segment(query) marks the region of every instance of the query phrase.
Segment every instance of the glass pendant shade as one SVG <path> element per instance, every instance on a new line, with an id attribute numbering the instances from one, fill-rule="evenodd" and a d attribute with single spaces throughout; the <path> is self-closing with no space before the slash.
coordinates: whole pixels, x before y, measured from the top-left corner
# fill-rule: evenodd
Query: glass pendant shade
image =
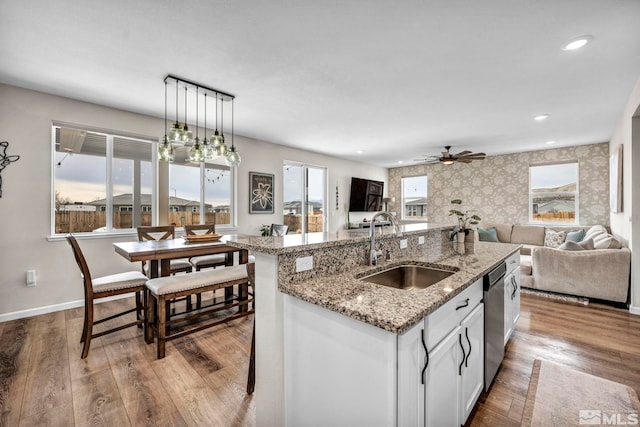
<path id="1" fill-rule="evenodd" d="M 177 122 L 172 125 L 172 126 L 167 136 L 169 143 L 176 145 L 181 145 L 183 144 L 182 139 L 182 135 L 183 133 L 182 124 Z"/>
<path id="2" fill-rule="evenodd" d="M 190 145 L 194 142 L 193 135 L 192 131 L 188 129 L 188 126 L 185 122 L 181 140 L 184 145 Z"/>
<path id="3" fill-rule="evenodd" d="M 225 162 L 228 166 L 235 167 L 239 166 L 241 162 L 241 157 L 239 153 L 234 149 L 236 148 L 232 146 L 230 150 L 227 153 L 225 157 Z"/>
<path id="4" fill-rule="evenodd" d="M 166 134 L 164 137 L 160 138 L 158 149 L 158 154 L 159 160 L 164 161 L 173 161 L 173 148 L 168 139 Z"/>
<path id="5" fill-rule="evenodd" d="M 222 141 L 217 145 L 215 147 L 216 154 L 221 157 L 225 157 L 229 151 L 227 146 L 224 141 L 224 139 L 222 139 Z"/>
<path id="6" fill-rule="evenodd" d="M 206 159 L 203 152 L 202 147 L 198 138 L 196 138 L 193 145 L 190 150 L 189 153 L 189 158 L 191 162 L 202 162 Z"/>
<path id="7" fill-rule="evenodd" d="M 204 138 L 202 145 L 202 150 L 206 161 L 207 160 L 211 160 L 215 158 L 216 156 L 214 148 L 212 146 L 206 138 Z"/>

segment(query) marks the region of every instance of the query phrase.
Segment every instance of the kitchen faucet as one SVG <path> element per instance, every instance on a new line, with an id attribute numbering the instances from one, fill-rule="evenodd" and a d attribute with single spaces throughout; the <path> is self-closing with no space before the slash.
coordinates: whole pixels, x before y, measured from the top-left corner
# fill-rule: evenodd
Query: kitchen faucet
<path id="1" fill-rule="evenodd" d="M 370 244 L 369 261 L 369 265 L 375 266 L 377 263 L 378 257 L 382 255 L 382 251 L 376 251 L 375 246 L 375 221 L 378 216 L 385 216 L 391 221 L 393 228 L 393 234 L 397 235 L 400 230 L 400 226 L 394 214 L 390 212 L 386 211 L 375 212 L 371 220 L 370 231 Z M 382 226 L 381 228 L 381 236 L 383 233 Z"/>

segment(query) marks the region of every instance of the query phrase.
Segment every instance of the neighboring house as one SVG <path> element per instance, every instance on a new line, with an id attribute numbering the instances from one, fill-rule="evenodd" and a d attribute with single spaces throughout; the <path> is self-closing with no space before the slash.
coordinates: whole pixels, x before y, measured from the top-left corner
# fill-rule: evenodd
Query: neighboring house
<path id="1" fill-rule="evenodd" d="M 302 205 L 301 201 L 290 201 L 288 202 L 284 202 L 283 209 L 284 214 L 293 214 L 297 215 L 301 214 L 301 205 Z M 308 213 L 313 214 L 322 214 L 322 202 L 309 201 L 307 204 Z"/>
<path id="2" fill-rule="evenodd" d="M 575 203 L 573 199 L 569 200 L 555 199 L 548 202 L 535 204 L 533 208 L 535 213 L 542 213 L 565 212 L 575 212 Z"/>
<path id="3" fill-rule="evenodd" d="M 170 196 L 169 199 L 169 208 L 171 212 L 199 212 L 200 206 L 198 201 L 191 200 Z M 114 211 L 129 212 L 133 210 L 133 200 L 131 192 L 112 197 Z M 152 201 L 150 194 L 141 194 L 140 199 L 140 203 L 142 207 L 142 212 L 151 212 Z M 207 212 L 229 212 L 229 205 L 223 205 L 214 207 L 210 204 L 205 204 L 205 208 Z M 106 211 L 106 199 L 100 199 L 87 204 L 94 205 L 98 211 Z"/>
<path id="4" fill-rule="evenodd" d="M 423 197 L 419 198 L 414 198 L 416 199 L 406 198 L 405 200 L 404 211 L 406 217 L 426 217 L 427 213 L 427 198 Z"/>
<path id="5" fill-rule="evenodd" d="M 59 208 L 60 213 L 61 212 L 78 211 L 96 211 L 96 206 L 84 204 L 80 202 L 77 202 L 77 203 L 61 205 Z"/>

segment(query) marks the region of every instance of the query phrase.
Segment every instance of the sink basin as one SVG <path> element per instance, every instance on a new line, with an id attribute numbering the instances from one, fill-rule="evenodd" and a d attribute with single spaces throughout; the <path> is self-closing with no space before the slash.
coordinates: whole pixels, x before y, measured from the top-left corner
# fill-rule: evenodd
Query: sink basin
<path id="1" fill-rule="evenodd" d="M 360 280 L 399 289 L 424 289 L 448 277 L 455 273 L 452 271 L 444 270 L 428 267 L 416 265 L 401 265 L 363 277 Z"/>

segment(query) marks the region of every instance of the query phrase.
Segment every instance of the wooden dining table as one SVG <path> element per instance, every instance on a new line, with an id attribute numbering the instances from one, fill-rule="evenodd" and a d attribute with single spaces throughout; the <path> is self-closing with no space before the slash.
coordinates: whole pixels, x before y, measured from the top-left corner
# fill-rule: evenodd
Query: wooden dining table
<path id="1" fill-rule="evenodd" d="M 131 262 L 145 261 L 150 263 L 149 273 L 149 277 L 153 278 L 170 275 L 170 260 L 175 259 L 216 254 L 227 254 L 227 265 L 233 265 L 233 253 L 239 252 L 239 264 L 248 263 L 248 251 L 226 244 L 227 236 L 222 236 L 219 241 L 190 243 L 182 238 L 158 240 L 119 242 L 112 243 L 116 252 Z"/>

